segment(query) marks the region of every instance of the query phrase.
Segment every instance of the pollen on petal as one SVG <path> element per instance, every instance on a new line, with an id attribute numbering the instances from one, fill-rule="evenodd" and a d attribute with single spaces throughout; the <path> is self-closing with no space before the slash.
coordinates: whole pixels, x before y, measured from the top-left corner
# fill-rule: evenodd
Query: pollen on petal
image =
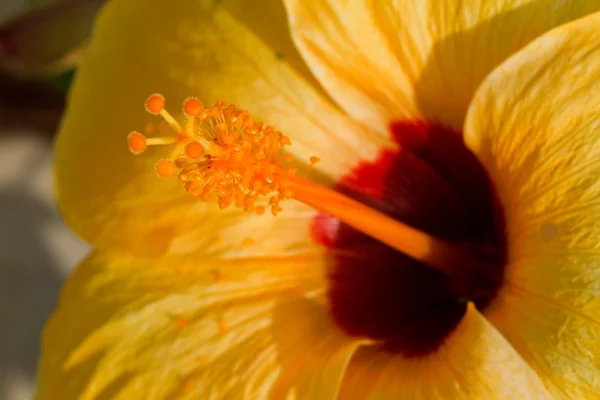
<path id="1" fill-rule="evenodd" d="M 186 155 L 192 159 L 199 159 L 204 153 L 204 149 L 202 145 L 198 142 L 195 141 L 188 143 L 185 148 L 185 151 Z"/>
<path id="2" fill-rule="evenodd" d="M 222 273 L 218 271 L 215 271 L 215 281 L 222 283 L 230 281 L 229 280 L 229 278 L 225 275 Z"/>
<path id="3" fill-rule="evenodd" d="M 314 165 L 320 161 L 321 160 L 320 158 L 315 156 L 312 156 L 309 158 L 309 162 L 313 165 Z"/>
<path id="4" fill-rule="evenodd" d="M 152 114 L 158 114 L 164 109 L 165 103 L 165 99 L 162 95 L 157 93 L 152 95 L 147 99 L 145 104 L 146 108 L 147 111 Z"/>
<path id="5" fill-rule="evenodd" d="M 186 116 L 191 117 L 196 117 L 200 116 L 204 109 L 204 107 L 201 101 L 194 97 L 189 97 L 191 98 L 186 99 L 183 106 L 183 110 Z"/>
<path id="6" fill-rule="evenodd" d="M 251 246 L 252 245 L 256 243 L 256 242 L 253 238 L 249 237 L 245 237 L 242 242 L 241 245 L 245 247 Z"/>
<path id="7" fill-rule="evenodd" d="M 171 267 L 173 271 L 176 275 L 182 275 L 183 271 L 180 265 L 178 264 L 173 264 Z"/>
<path id="8" fill-rule="evenodd" d="M 189 321 L 183 318 L 179 317 L 177 319 L 176 317 L 175 323 L 177 327 L 177 328 L 182 329 L 188 326 L 189 325 Z"/>
<path id="9" fill-rule="evenodd" d="M 188 393 L 192 391 L 196 386 L 197 385 L 197 381 L 194 379 L 189 379 L 185 382 L 183 390 L 185 392 L 183 393 Z"/>
<path id="10" fill-rule="evenodd" d="M 224 334 L 228 332 L 229 328 L 227 322 L 227 320 L 223 317 L 218 320 L 218 327 L 221 334 Z"/>
<path id="11" fill-rule="evenodd" d="M 147 141 L 146 137 L 142 134 L 136 131 L 132 131 L 127 137 L 129 149 L 132 153 L 136 155 L 142 153 L 147 147 Z"/>
<path id="12" fill-rule="evenodd" d="M 155 170 L 159 177 L 164 178 L 170 178 L 174 176 L 176 172 L 176 167 L 173 161 L 165 159 L 163 159 L 158 161 L 155 165 Z"/>

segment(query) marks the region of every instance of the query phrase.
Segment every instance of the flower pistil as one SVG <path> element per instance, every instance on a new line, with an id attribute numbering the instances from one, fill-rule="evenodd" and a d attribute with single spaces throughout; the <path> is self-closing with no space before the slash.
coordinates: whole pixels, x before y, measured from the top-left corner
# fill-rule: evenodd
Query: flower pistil
<path id="1" fill-rule="evenodd" d="M 195 97 L 188 98 L 183 105 L 185 120 L 182 126 L 164 107 L 164 97 L 155 93 L 146 100 L 146 110 L 152 114 L 160 115 L 176 134 L 172 136 L 148 138 L 136 131 L 130 133 L 128 139 L 129 149 L 134 154 L 140 154 L 148 145 L 170 145 L 174 146 L 168 158 L 160 160 L 155 164 L 155 170 L 160 177 L 169 178 L 178 173 L 178 178 L 188 193 L 202 201 L 210 201 L 216 199 L 221 210 L 233 206 L 247 212 L 263 215 L 268 207 L 275 216 L 282 211 L 281 201 L 293 198 L 334 217 L 401 252 L 455 278 L 462 288 L 477 287 L 479 293 L 464 293 L 468 297 L 485 295 L 486 287 L 495 285 L 496 277 L 489 277 L 482 266 L 482 260 L 452 244 L 413 227 L 331 189 L 317 184 L 297 175 L 297 168 L 287 167 L 293 160 L 292 155 L 284 152 L 284 147 L 291 145 L 289 138 L 271 126 L 256 121 L 249 112 L 219 101 L 212 107 L 207 108 Z M 318 162 L 319 158 L 313 155 L 310 159 L 311 164 Z"/>

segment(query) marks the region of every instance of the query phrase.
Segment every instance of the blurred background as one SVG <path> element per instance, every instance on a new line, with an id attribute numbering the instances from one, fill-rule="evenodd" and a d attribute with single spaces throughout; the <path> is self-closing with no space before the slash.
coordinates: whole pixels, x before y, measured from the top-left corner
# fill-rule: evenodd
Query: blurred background
<path id="1" fill-rule="evenodd" d="M 53 201 L 52 180 L 53 141 L 64 107 L 66 94 L 90 32 L 93 19 L 104 0 L 0 0 L 0 400 L 31 399 L 39 349 L 39 337 L 44 324 L 55 306 L 61 285 L 76 264 L 89 250 L 63 223 Z"/>

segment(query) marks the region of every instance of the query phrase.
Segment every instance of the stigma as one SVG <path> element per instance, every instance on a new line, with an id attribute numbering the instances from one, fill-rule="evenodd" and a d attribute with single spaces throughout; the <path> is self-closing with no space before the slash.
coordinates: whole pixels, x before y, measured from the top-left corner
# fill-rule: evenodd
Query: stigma
<path id="1" fill-rule="evenodd" d="M 181 123 L 166 110 L 164 96 L 155 93 L 146 100 L 145 107 L 147 112 L 161 117 L 171 128 L 172 135 L 160 137 L 148 137 L 135 130 L 128 135 L 128 149 L 135 155 L 143 153 L 148 146 L 157 145 L 170 146 L 171 150 L 167 158 L 158 160 L 155 165 L 156 174 L 162 178 L 177 178 L 189 194 L 205 202 L 216 201 L 221 209 L 235 207 L 250 213 L 261 215 L 268 209 L 276 216 L 282 209 L 279 203 L 283 200 L 293 198 L 294 194 L 290 187 L 290 179 L 296 175 L 297 170 L 288 166 L 293 160 L 293 155 L 284 152 L 284 147 L 291 144 L 289 138 L 273 127 L 256 121 L 248 111 L 220 102 L 211 107 L 206 107 L 199 99 L 191 97 L 183 102 L 184 121 Z"/>

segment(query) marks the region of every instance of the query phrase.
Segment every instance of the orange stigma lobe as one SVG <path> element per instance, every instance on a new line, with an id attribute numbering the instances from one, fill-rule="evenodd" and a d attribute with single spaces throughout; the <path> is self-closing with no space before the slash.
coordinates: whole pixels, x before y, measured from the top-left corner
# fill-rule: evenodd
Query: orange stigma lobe
<path id="1" fill-rule="evenodd" d="M 147 99 L 145 104 L 146 108 L 147 111 L 152 114 L 159 114 L 164 108 L 165 104 L 165 100 L 163 96 L 159 94 L 154 94 Z"/>
<path id="2" fill-rule="evenodd" d="M 147 148 L 147 140 L 145 136 L 139 132 L 133 131 L 128 136 L 128 146 L 130 151 L 135 155 L 140 154 Z"/>
<path id="3" fill-rule="evenodd" d="M 196 99 L 198 98 L 191 97 L 186 100 L 185 101 L 183 107 L 184 114 L 189 117 L 196 117 L 200 116 L 200 115 L 204 109 L 203 105 L 200 100 Z"/>

